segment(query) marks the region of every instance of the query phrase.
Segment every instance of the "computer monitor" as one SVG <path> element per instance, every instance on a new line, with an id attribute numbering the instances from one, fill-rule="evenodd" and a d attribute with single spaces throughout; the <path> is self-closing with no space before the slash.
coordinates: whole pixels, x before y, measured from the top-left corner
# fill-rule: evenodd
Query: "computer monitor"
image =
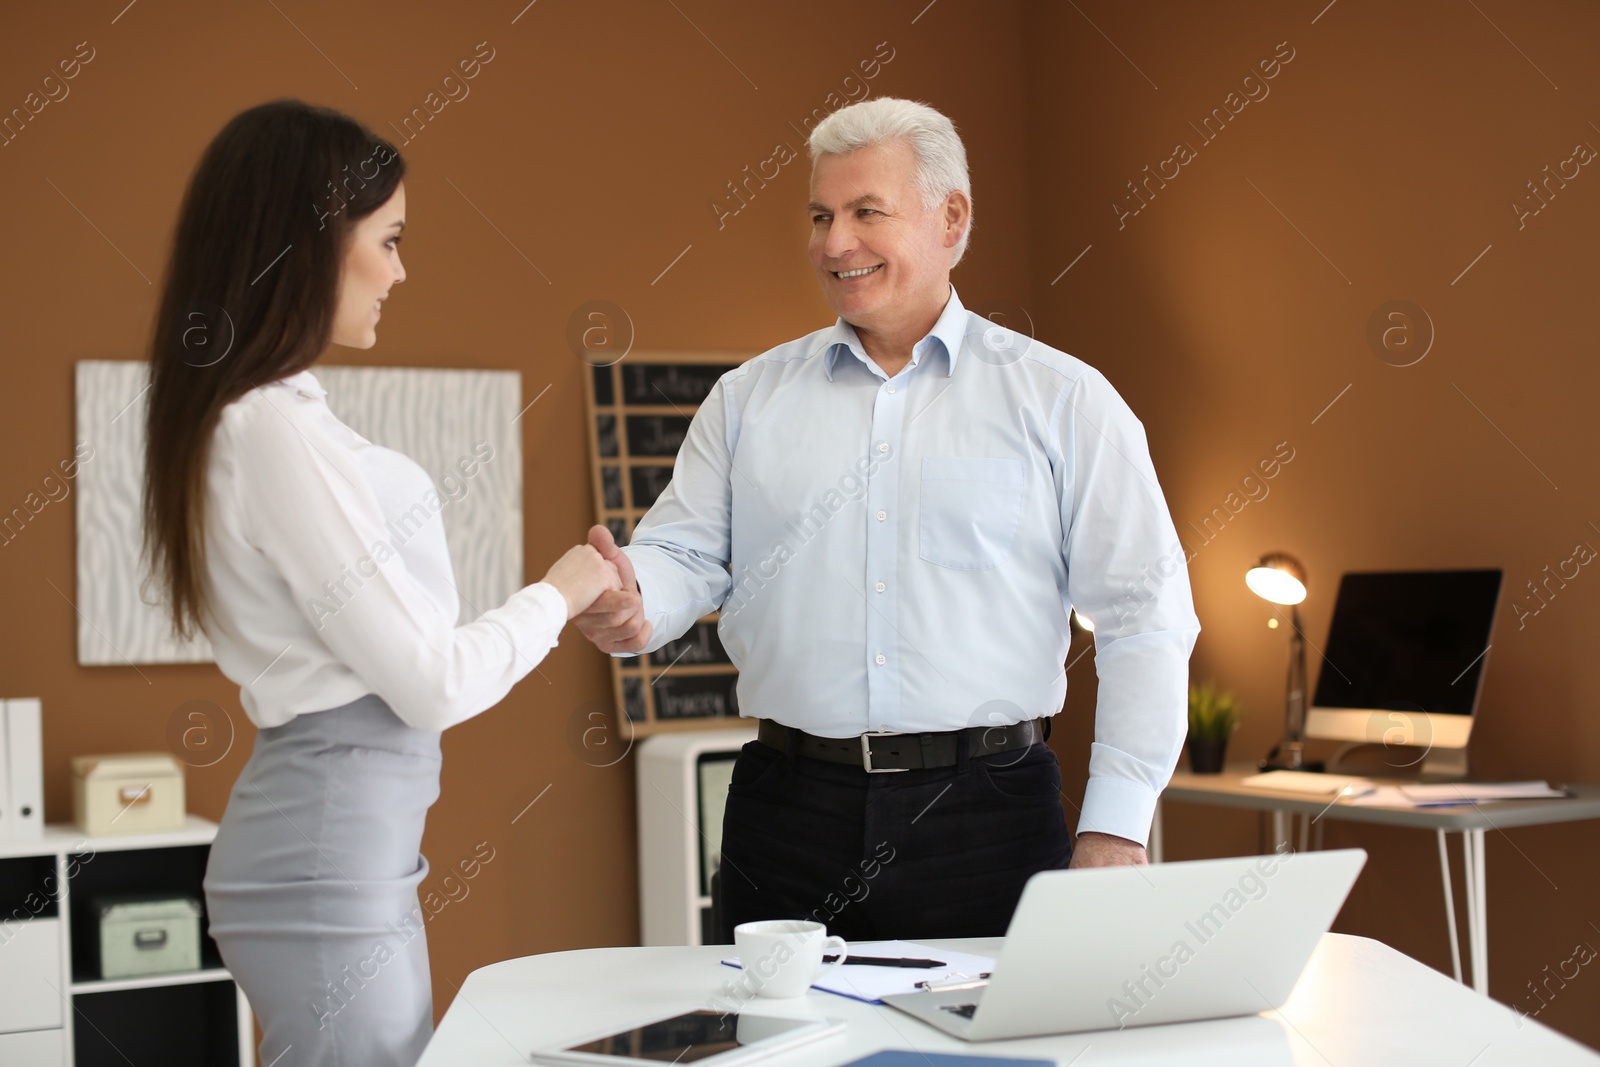
<path id="1" fill-rule="evenodd" d="M 1340 582 L 1306 726 L 1307 737 L 1380 744 L 1414 756 L 1397 761 L 1405 766 L 1427 758 L 1425 772 L 1446 774 L 1465 772 L 1465 754 L 1484 679 L 1503 574 L 1499 569 L 1347 573 Z"/>

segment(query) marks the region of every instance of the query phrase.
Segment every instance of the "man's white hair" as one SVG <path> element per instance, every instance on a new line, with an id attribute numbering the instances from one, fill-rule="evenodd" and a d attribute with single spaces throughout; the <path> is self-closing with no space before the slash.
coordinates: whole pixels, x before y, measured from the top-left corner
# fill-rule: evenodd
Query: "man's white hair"
<path id="1" fill-rule="evenodd" d="M 971 204 L 971 192 L 965 148 L 951 119 L 924 103 L 899 98 L 883 97 L 853 103 L 832 113 L 814 128 L 807 143 L 812 161 L 824 154 L 846 154 L 869 146 L 899 140 L 909 144 L 917 161 L 913 178 L 922 194 L 923 207 L 930 212 L 941 207 L 951 191 L 961 191 Z M 954 252 L 953 267 L 964 255 L 973 225 L 970 209 L 967 224 Z"/>

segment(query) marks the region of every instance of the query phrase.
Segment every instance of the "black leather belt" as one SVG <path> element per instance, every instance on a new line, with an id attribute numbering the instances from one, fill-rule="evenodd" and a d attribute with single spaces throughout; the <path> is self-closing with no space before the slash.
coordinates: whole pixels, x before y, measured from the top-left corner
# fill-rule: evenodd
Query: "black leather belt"
<path id="1" fill-rule="evenodd" d="M 770 719 L 760 719 L 757 740 L 768 747 L 787 752 L 791 735 L 799 735 L 797 754 L 810 758 L 861 767 L 869 773 L 913 770 L 954 766 L 958 761 L 958 737 L 966 737 L 969 757 L 974 758 L 1010 751 L 1020 751 L 1044 739 L 1045 731 L 1038 719 L 1007 726 L 972 727 L 953 731 L 917 733 L 869 733 L 847 738 L 822 737 L 793 729 Z"/>

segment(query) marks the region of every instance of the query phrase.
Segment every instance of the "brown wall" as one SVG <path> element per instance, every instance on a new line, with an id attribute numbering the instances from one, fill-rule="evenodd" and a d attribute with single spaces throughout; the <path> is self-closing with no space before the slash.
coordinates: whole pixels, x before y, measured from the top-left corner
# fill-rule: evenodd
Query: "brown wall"
<path id="1" fill-rule="evenodd" d="M 563 341 L 568 315 L 585 300 L 610 299 L 630 312 L 639 348 L 757 351 L 829 321 L 803 257 L 805 161 L 792 163 L 721 227 L 711 203 L 782 144 L 803 152 L 796 126 L 887 40 L 894 56 L 868 84 L 872 92 L 927 98 L 963 127 L 977 185 L 975 242 L 955 280 L 968 307 L 1023 306 L 1041 338 L 1102 368 L 1143 418 L 1176 521 L 1200 521 L 1282 440 L 1296 458 L 1208 544 L 1191 535 L 1191 574 L 1203 627 L 1193 671 L 1238 691 L 1249 714 L 1234 753 L 1263 752 L 1275 737 L 1286 647 L 1240 576 L 1259 551 L 1286 548 L 1311 569 L 1307 633 L 1321 640 L 1339 573 L 1370 568 L 1504 566 L 1508 582 L 1473 757 L 1485 774 L 1600 778 L 1599 686 L 1584 671 L 1600 597 L 1580 574 L 1522 629 L 1508 604 L 1582 542 L 1600 545 L 1587 411 L 1595 380 L 1584 350 L 1600 197 L 1586 168 L 1520 231 L 1508 205 L 1541 170 L 1600 140 L 1588 54 L 1600 17 L 1581 4 L 1406 5 L 1312 4 L 1143 5 L 965 2 L 695 3 L 537 3 L 525 11 L 412 4 L 138 5 L 123 13 L 31 12 L 0 36 L 0 107 L 9 109 L 86 38 L 97 55 L 0 155 L 5 230 L 0 506 L 17 505 L 72 448 L 72 363 L 141 355 L 181 188 L 206 140 L 237 110 L 283 94 L 344 109 L 386 133 L 483 40 L 496 56 L 409 145 L 407 283 L 397 290 L 375 350 L 331 350 L 330 363 L 518 368 L 527 398 L 552 388 L 524 420 L 528 580 L 583 534 L 592 514 L 578 364 Z M 570 719 L 609 693 L 606 662 L 570 630 L 561 647 L 497 709 L 447 734 L 443 794 L 428 822 L 429 890 L 482 840 L 496 857 L 430 928 L 439 1012 L 469 970 L 508 956 L 637 939 L 632 764 L 591 768 L 567 742 Z M 68 760 L 76 753 L 164 747 L 167 718 L 187 700 L 215 700 L 239 730 L 227 759 L 189 772 L 190 809 L 216 819 L 251 744 L 235 687 L 210 666 L 81 669 L 76 663 L 71 504 L 53 503 L 0 551 L 0 692 L 46 699 L 47 817 L 69 818 Z M 1514 1004 L 1525 982 L 1600 936 L 1590 924 L 1600 831 L 1592 824 L 1491 835 L 1495 995 Z M 1433 842 L 1426 835 L 1331 825 L 1326 840 L 1373 853 L 1339 928 L 1380 938 L 1435 966 L 1447 967 Z M 1370 313 L 1391 298 L 1422 304 L 1439 334 L 1426 359 L 1404 369 L 1380 362 L 1363 338 Z M 1173 806 L 1167 836 L 1174 858 L 1253 851 L 1258 827 L 1246 814 Z M 1095 685 L 1089 656 L 1072 666 L 1073 689 L 1056 735 L 1074 805 L 1081 794 Z M 1286 39 L 1295 56 L 1211 145 L 1187 130 Z M 1589 1043 L 1600 1043 L 1600 979 L 1581 975 L 1540 1017 Z M 1184 138 L 1197 156 L 1120 230 L 1111 203 Z"/>
<path id="2" fill-rule="evenodd" d="M 1323 642 L 1339 575 L 1353 570 L 1502 566 L 1505 584 L 1471 756 L 1481 774 L 1591 782 L 1600 777 L 1600 683 L 1589 644 L 1600 625 L 1600 584 L 1583 569 L 1536 615 L 1519 620 L 1512 603 L 1539 607 L 1525 583 L 1600 540 L 1592 335 L 1600 180 L 1586 167 L 1521 229 L 1509 204 L 1582 143 L 1600 149 L 1600 78 L 1591 59 L 1600 13 L 1581 3 L 1365 4 L 1310 2 L 1188 5 L 1028 4 L 1027 60 L 1034 313 L 1042 337 L 1102 368 L 1143 419 L 1173 516 L 1194 554 L 1189 567 L 1203 629 L 1190 670 L 1238 692 L 1248 715 L 1233 752 L 1248 759 L 1267 751 L 1281 727 L 1287 631 L 1266 628 L 1271 612 L 1241 581 L 1255 555 L 1278 548 L 1299 556 L 1311 574 L 1303 623 L 1312 642 Z M 1578 942 L 1600 945 L 1595 902 L 1600 826 L 1592 823 L 1489 834 L 1490 986 L 1497 1000 L 1537 1010 L 1525 984 L 1568 958 Z M 1379 938 L 1434 966 L 1449 969 L 1436 848 L 1430 834 L 1331 823 L 1325 844 L 1364 846 L 1372 856 L 1336 928 Z M 1174 859 L 1248 851 L 1257 845 L 1255 816 L 1173 804 L 1166 830 Z M 1414 366 L 1389 366 L 1366 344 L 1366 322 L 1379 305 L 1400 298 L 1420 304 L 1436 326 L 1433 349 Z M 1581 972 L 1538 1018 L 1591 1044 L 1600 1043 L 1600 977 Z M 1208 145 L 1191 129 L 1284 40 L 1295 55 Z M 1208 541 L 1193 530 L 1283 440 L 1296 457 Z M 1120 220 L 1110 205 L 1183 139 L 1196 153 L 1137 215 Z M 1087 244 L 1093 247 L 1058 283 L 1050 283 Z"/>

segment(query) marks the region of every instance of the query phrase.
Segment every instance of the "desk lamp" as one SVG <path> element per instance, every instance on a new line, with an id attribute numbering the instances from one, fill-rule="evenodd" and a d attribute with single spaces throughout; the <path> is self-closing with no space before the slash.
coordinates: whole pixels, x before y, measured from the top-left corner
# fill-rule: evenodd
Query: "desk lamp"
<path id="1" fill-rule="evenodd" d="M 1273 552 L 1262 556 L 1244 577 L 1248 587 L 1259 596 L 1272 603 L 1290 607 L 1291 636 L 1286 691 L 1285 729 L 1283 737 L 1262 763 L 1262 769 L 1315 769 L 1304 765 L 1303 750 L 1305 742 L 1307 685 L 1305 642 L 1297 607 L 1307 596 L 1305 569 L 1299 561 L 1286 553 Z"/>

